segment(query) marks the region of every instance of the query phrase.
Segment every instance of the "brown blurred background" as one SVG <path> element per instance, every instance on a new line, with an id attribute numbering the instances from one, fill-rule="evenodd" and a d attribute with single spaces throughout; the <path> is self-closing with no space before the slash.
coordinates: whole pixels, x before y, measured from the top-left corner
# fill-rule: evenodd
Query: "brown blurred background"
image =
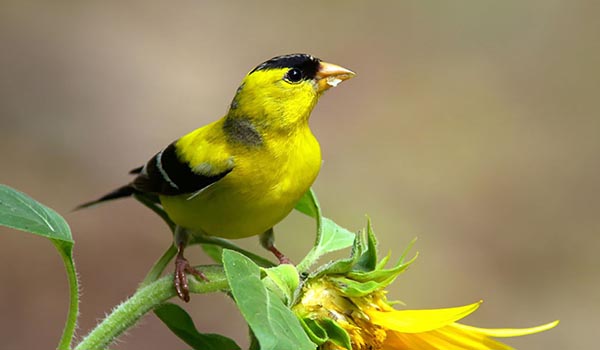
<path id="1" fill-rule="evenodd" d="M 263 60 L 283 53 L 306 52 L 355 70 L 359 76 L 327 94 L 313 113 L 312 126 L 322 145 L 325 162 L 315 187 L 326 214 L 353 231 L 364 226 L 366 212 L 373 218 L 383 254 L 392 249 L 397 256 L 415 235 L 420 258 L 393 286 L 390 296 L 416 308 L 456 306 L 484 299 L 483 307 L 464 323 L 490 327 L 531 326 L 561 318 L 561 325 L 548 333 L 506 341 L 521 349 L 595 349 L 600 309 L 599 172 L 600 168 L 599 67 L 600 6 L 594 1 L 413 2 L 321 1 L 220 4 L 198 1 L 163 2 L 153 1 L 1 1 L 0 8 L 0 182 L 18 188 L 65 215 L 76 239 L 75 255 L 83 289 L 79 335 L 83 335 L 116 304 L 132 293 L 152 263 L 170 243 L 169 231 L 152 213 L 130 199 L 72 214 L 71 208 L 128 181 L 127 170 L 141 164 L 171 140 L 222 115 L 244 74 Z M 53 349 L 59 337 L 67 308 L 67 285 L 60 259 L 48 241 L 0 227 L 0 337 L 3 349 Z M 224 333 L 247 345 L 245 325 L 230 301 L 223 295 L 196 296 L 187 307 L 201 330 Z M 150 314 L 113 349 L 176 349 L 186 347 Z M 277 228 L 279 248 L 298 261 L 310 247 L 314 234 L 311 221 L 295 213 Z M 196 247 L 187 254 L 195 264 L 208 261 Z M 255 238 L 240 242 L 246 247 L 261 252 Z"/>

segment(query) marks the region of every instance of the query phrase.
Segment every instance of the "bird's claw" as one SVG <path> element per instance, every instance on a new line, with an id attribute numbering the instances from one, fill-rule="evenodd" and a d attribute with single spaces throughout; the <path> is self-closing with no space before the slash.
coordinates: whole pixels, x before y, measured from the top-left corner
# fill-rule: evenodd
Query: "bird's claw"
<path id="1" fill-rule="evenodd" d="M 208 281 L 208 279 L 203 273 L 192 266 L 189 263 L 184 257 L 178 256 L 175 261 L 174 285 L 179 298 L 188 303 L 190 299 L 188 282 L 186 274 L 190 274 L 198 278 L 203 280 Z"/>

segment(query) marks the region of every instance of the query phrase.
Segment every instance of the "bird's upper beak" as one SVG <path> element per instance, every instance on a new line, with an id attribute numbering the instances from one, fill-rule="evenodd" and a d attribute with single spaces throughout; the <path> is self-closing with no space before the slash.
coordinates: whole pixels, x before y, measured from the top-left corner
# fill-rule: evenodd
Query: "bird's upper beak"
<path id="1" fill-rule="evenodd" d="M 320 62 L 320 66 L 318 70 L 316 75 L 317 89 L 320 94 L 332 87 L 336 86 L 343 81 L 351 78 L 357 75 L 352 71 L 337 65 L 325 62 Z"/>

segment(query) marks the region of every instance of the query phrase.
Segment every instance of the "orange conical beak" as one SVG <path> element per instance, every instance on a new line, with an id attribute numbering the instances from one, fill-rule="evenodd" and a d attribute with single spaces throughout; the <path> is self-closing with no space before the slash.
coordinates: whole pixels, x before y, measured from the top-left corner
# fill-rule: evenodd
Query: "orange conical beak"
<path id="1" fill-rule="evenodd" d="M 356 74 L 352 71 L 337 65 L 325 62 L 320 62 L 320 66 L 315 78 L 318 86 L 317 91 L 321 93 L 329 89 L 329 88 L 337 86 L 338 84 L 355 76 Z"/>

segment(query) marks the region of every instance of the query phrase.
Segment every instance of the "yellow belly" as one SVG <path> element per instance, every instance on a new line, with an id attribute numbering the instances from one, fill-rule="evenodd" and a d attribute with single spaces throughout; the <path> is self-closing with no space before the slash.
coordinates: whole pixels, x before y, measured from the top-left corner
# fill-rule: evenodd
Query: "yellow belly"
<path id="1" fill-rule="evenodd" d="M 160 196 L 161 201 L 170 218 L 180 226 L 209 235 L 230 238 L 241 238 L 260 234 L 271 228 L 289 214 L 303 194 L 308 190 L 316 178 L 321 166 L 320 146 L 309 131 L 304 135 L 300 135 L 294 140 L 279 145 L 275 148 L 271 145 L 262 149 L 247 150 L 232 157 L 235 165 L 233 170 L 221 180 L 206 188 L 195 196 L 186 195 L 174 196 Z"/>

